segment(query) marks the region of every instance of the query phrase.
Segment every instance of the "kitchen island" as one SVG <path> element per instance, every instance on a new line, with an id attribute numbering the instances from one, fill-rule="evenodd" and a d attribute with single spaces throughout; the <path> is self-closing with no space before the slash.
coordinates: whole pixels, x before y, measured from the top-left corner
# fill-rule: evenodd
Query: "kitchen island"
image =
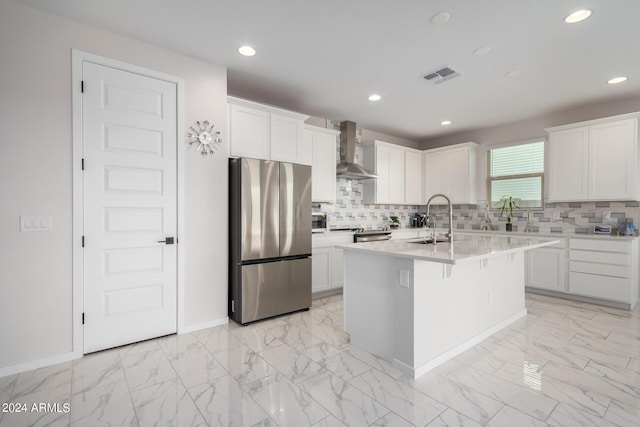
<path id="1" fill-rule="evenodd" d="M 525 272 L 524 251 L 558 243 L 557 239 L 532 237 L 467 234 L 459 233 L 454 236 L 453 242 L 439 242 L 435 245 L 421 243 L 416 239 L 343 245 L 344 250 L 344 307 L 345 331 L 351 335 L 351 343 L 389 361 L 397 368 L 412 377 L 416 378 L 526 315 L 524 296 Z"/>

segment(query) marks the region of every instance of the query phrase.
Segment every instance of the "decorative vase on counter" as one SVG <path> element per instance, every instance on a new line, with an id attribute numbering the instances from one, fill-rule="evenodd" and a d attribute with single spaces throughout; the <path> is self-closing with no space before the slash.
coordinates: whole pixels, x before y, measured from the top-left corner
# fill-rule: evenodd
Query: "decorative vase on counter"
<path id="1" fill-rule="evenodd" d="M 635 229 L 633 225 L 632 219 L 628 218 L 626 218 L 625 223 L 620 226 L 619 229 L 619 234 L 625 236 L 635 236 Z"/>
<path id="2" fill-rule="evenodd" d="M 510 231 L 512 231 L 512 227 L 511 218 L 508 218 L 506 225 L 506 231 L 512 232 Z"/>

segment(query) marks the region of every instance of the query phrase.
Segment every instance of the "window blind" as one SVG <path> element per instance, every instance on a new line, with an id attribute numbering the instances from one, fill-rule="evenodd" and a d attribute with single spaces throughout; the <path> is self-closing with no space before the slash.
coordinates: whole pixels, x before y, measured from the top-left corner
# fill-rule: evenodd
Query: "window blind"
<path id="1" fill-rule="evenodd" d="M 512 196 L 521 208 L 542 207 L 542 193 L 544 166 L 544 141 L 491 149 L 489 153 L 489 185 L 490 199 L 493 206 L 504 196 Z"/>

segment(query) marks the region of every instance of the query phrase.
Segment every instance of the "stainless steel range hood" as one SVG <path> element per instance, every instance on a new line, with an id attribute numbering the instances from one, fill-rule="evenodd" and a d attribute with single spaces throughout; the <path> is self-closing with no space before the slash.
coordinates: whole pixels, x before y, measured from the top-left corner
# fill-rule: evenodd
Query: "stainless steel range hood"
<path id="1" fill-rule="evenodd" d="M 356 179 L 378 178 L 378 175 L 374 174 L 355 162 L 356 152 L 356 123 L 351 121 L 342 121 L 340 127 L 341 127 L 340 142 L 340 162 L 337 166 L 337 177 Z"/>

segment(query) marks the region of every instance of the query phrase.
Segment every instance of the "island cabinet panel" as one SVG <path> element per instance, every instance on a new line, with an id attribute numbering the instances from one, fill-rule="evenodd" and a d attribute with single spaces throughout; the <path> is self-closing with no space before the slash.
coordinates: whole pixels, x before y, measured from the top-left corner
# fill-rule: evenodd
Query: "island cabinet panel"
<path id="1" fill-rule="evenodd" d="M 336 184 L 337 138 L 339 131 L 307 125 L 305 127 L 305 139 L 311 147 L 312 153 L 312 201 L 335 204 L 336 198 Z"/>
<path id="2" fill-rule="evenodd" d="M 351 343 L 391 362 L 394 367 L 415 378 L 476 344 L 526 314 L 524 302 L 524 252 L 504 253 L 484 258 L 471 259 L 454 265 L 350 250 L 345 250 L 345 330 L 350 334 Z"/>
<path id="3" fill-rule="evenodd" d="M 471 204 L 476 203 L 476 180 L 477 144 L 472 142 L 423 151 L 424 199 L 425 201 L 434 194 L 441 193 L 447 195 L 453 203 L 464 204 Z"/>
<path id="4" fill-rule="evenodd" d="M 546 181 L 549 201 L 587 201 L 636 200 L 640 199 L 639 185 L 640 173 L 640 151 L 638 147 L 638 119 L 636 114 L 620 116 L 547 129 L 549 136 L 547 147 L 547 162 Z"/>
<path id="5" fill-rule="evenodd" d="M 268 160 L 283 161 L 294 163 L 311 165 L 311 148 L 304 139 L 304 122 L 309 116 L 233 97 L 227 97 L 228 105 L 228 144 L 230 157 L 244 157 Z"/>

